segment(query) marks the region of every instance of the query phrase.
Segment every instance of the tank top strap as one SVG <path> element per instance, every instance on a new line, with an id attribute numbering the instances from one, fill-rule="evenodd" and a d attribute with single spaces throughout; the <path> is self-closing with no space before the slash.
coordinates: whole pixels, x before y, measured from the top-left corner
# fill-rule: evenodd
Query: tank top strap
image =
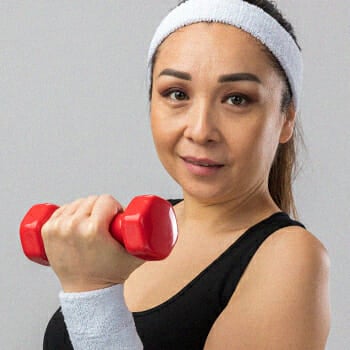
<path id="1" fill-rule="evenodd" d="M 226 273 L 226 277 L 222 280 L 224 284 L 222 288 L 221 302 L 222 308 L 225 308 L 235 290 L 242 275 L 256 252 L 266 239 L 272 234 L 280 229 L 290 226 L 299 226 L 305 228 L 303 224 L 290 218 L 288 214 L 284 212 L 277 212 L 248 229 L 241 237 L 230 246 L 220 258 L 220 263 L 217 267 L 218 269 L 223 268 Z"/>

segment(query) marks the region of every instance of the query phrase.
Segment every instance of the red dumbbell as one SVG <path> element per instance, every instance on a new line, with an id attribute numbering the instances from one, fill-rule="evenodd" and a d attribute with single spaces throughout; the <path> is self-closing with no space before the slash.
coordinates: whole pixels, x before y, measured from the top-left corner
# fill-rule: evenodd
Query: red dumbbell
<path id="1" fill-rule="evenodd" d="M 110 225 L 109 231 L 114 238 L 123 245 L 130 254 L 145 260 L 160 260 L 166 258 L 170 253 L 176 242 L 178 234 L 177 229 L 176 220 L 172 205 L 167 201 L 159 197 L 153 195 L 137 196 L 132 200 L 123 213 L 118 213 L 113 219 Z M 30 260 L 43 265 L 49 265 L 41 235 L 41 228 L 59 206 L 51 204 L 39 204 L 33 206 L 27 213 L 23 219 L 20 226 L 20 235 L 22 246 L 24 253 Z"/>

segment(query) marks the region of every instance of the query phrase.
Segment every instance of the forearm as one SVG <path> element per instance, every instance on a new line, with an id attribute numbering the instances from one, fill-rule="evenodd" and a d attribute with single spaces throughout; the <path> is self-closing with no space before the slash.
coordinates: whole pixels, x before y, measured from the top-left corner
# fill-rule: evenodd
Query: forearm
<path id="1" fill-rule="evenodd" d="M 116 350 L 120 349 L 127 350 L 136 350 L 143 349 L 142 343 L 137 333 L 132 314 L 128 309 L 125 303 L 123 292 L 123 285 L 115 285 L 115 286 L 101 290 L 79 293 L 65 293 L 61 292 L 59 296 L 65 321 L 72 344 L 75 350 Z"/>

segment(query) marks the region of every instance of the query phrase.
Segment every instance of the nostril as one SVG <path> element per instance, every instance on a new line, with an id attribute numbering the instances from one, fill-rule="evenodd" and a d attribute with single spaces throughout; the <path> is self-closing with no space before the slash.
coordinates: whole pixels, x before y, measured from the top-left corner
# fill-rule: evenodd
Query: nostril
<path id="1" fill-rule="evenodd" d="M 204 144 L 218 142 L 219 138 L 219 133 L 216 129 L 212 128 L 194 128 L 188 127 L 184 132 L 184 137 L 191 141 L 195 143 L 202 144 Z"/>

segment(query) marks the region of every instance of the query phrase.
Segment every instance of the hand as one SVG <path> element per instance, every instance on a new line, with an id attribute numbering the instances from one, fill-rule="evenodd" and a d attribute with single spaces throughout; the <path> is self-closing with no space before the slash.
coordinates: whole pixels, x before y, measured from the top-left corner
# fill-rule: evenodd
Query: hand
<path id="1" fill-rule="evenodd" d="M 115 215 L 123 210 L 121 205 L 112 197 L 108 195 L 91 196 L 60 207 L 42 227 L 42 236 L 49 263 L 58 277 L 65 292 L 81 292 L 105 288 L 117 284 L 122 284 L 134 270 L 145 262 L 145 261 L 129 254 L 109 233 L 109 225 Z"/>

